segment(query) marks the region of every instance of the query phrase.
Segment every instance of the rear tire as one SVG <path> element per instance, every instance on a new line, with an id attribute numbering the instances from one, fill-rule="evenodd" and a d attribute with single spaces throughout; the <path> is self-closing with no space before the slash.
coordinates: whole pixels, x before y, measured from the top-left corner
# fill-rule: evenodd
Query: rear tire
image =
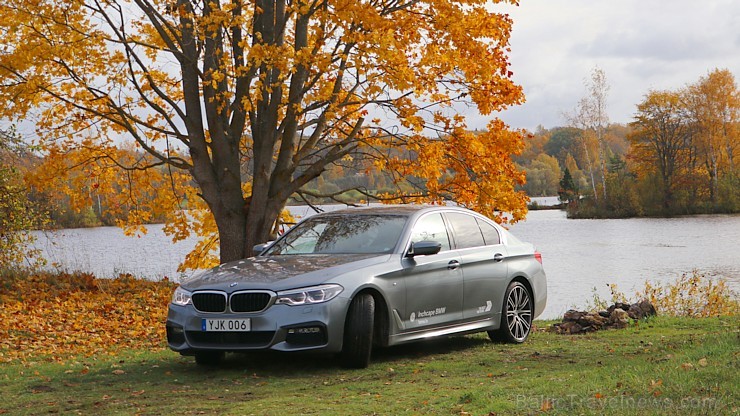
<path id="1" fill-rule="evenodd" d="M 526 340 L 531 330 L 533 305 L 532 297 L 527 288 L 521 283 L 517 281 L 512 281 L 507 288 L 504 298 L 500 328 L 493 331 L 488 331 L 489 338 L 493 341 L 512 343 L 521 343 Z"/>
<path id="2" fill-rule="evenodd" d="M 224 351 L 200 351 L 195 353 L 195 361 L 197 365 L 207 367 L 214 367 L 219 365 L 222 361 L 225 355 Z"/>
<path id="3" fill-rule="evenodd" d="M 375 301 L 371 294 L 364 293 L 357 296 L 351 302 L 346 319 L 344 334 L 343 346 L 340 358 L 342 366 L 348 368 L 365 368 L 369 365 L 372 347 L 375 310 Z"/>

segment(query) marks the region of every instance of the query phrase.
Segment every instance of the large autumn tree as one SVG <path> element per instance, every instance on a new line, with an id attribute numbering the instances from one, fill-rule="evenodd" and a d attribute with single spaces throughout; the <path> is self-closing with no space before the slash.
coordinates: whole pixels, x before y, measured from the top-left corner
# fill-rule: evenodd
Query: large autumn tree
<path id="1" fill-rule="evenodd" d="M 36 132 L 48 155 L 73 158 L 72 168 L 91 163 L 129 173 L 152 169 L 166 175 L 178 170 L 190 174 L 195 191 L 188 194 L 179 178 L 159 191 L 175 193 L 170 209 L 193 207 L 199 197 L 207 206 L 217 229 L 222 263 L 250 255 L 253 244 L 266 240 L 286 201 L 332 165 L 350 159 L 367 159 L 366 166 L 389 171 L 399 181 L 411 179 L 417 190 L 411 196 L 424 201 L 453 200 L 491 215 L 509 211 L 514 222 L 524 216 L 526 197 L 513 188 L 524 179 L 511 162 L 510 155 L 522 150 L 522 136 L 494 118 L 484 133 L 472 134 L 457 109 L 470 106 L 487 115 L 523 101 L 522 89 L 512 82 L 508 59 L 511 18 L 485 0 L 211 0 L 5 0 L 0 6 L 0 91 L 0 119 L 35 122 Z M 126 141 L 136 144 L 123 160 L 117 149 Z M 194 230 L 182 224 L 175 224 L 176 238 Z M 194 225 L 196 232 L 207 233 L 207 226 Z"/>

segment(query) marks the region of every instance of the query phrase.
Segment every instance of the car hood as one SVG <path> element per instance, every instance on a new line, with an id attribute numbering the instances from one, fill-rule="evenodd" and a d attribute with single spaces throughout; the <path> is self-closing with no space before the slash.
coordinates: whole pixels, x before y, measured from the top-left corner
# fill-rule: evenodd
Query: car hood
<path id="1" fill-rule="evenodd" d="M 252 289 L 282 290 L 308 286 L 322 283 L 346 272 L 384 262 L 389 259 L 390 255 L 364 254 L 342 254 L 320 255 L 295 255 L 259 256 L 224 264 L 182 281 L 180 286 L 189 290 L 199 290 L 210 289 L 231 292 L 239 290 Z"/>

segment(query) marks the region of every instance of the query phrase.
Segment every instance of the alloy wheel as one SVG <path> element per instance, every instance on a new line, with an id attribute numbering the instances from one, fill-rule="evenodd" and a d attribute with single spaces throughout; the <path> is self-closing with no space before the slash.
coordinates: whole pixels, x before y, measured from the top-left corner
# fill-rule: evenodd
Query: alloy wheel
<path id="1" fill-rule="evenodd" d="M 531 326 L 532 318 L 531 301 L 530 296 L 526 288 L 522 284 L 517 284 L 510 290 L 506 303 L 506 316 L 508 328 L 513 339 L 518 342 L 523 342 L 528 336 Z"/>

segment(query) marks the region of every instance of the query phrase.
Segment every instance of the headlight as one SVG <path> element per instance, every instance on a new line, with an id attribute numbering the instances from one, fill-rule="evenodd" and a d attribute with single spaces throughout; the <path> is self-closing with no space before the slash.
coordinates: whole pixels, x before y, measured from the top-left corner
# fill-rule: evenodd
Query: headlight
<path id="1" fill-rule="evenodd" d="M 278 292 L 277 297 L 276 304 L 284 304 L 292 306 L 314 304 L 325 302 L 334 298 L 343 291 L 343 287 L 335 284 L 324 285 Z"/>
<path id="2" fill-rule="evenodd" d="M 187 305 L 191 303 L 191 292 L 186 290 L 181 287 L 177 287 L 172 297 L 172 303 L 176 305 L 183 306 Z"/>

